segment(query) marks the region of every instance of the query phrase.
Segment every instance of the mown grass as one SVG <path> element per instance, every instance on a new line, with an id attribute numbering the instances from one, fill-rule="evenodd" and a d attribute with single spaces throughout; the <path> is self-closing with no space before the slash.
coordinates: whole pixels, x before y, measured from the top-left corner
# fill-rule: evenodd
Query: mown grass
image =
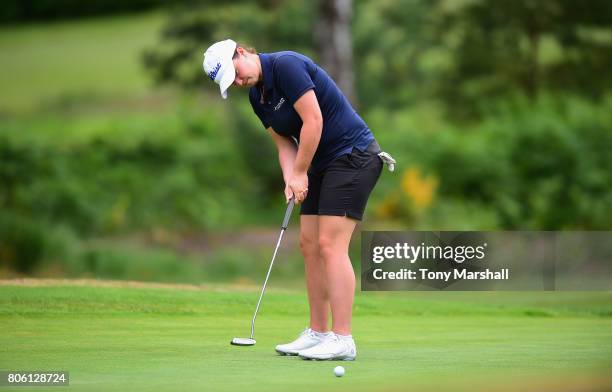
<path id="1" fill-rule="evenodd" d="M 233 391 L 241 389 L 252 391 L 371 390 L 557 390 L 561 387 L 577 390 L 604 390 L 612 385 L 612 379 L 604 373 L 612 364 L 612 295 L 608 293 L 471 293 L 359 293 L 356 300 L 353 331 L 358 345 L 359 357 L 354 363 L 342 363 L 348 371 L 342 379 L 334 378 L 331 370 L 339 363 L 311 362 L 276 355 L 273 350 L 275 344 L 291 339 L 307 322 L 307 302 L 303 292 L 271 287 L 264 300 L 256 327 L 257 345 L 247 348 L 231 347 L 228 341 L 235 336 L 248 336 L 250 320 L 259 287 L 214 285 L 202 286 L 134 287 L 122 283 L 94 287 L 89 281 L 77 286 L 52 285 L 39 287 L 7 284 L 0 285 L 1 369 L 64 369 L 70 371 L 71 390 L 190 390 Z"/>

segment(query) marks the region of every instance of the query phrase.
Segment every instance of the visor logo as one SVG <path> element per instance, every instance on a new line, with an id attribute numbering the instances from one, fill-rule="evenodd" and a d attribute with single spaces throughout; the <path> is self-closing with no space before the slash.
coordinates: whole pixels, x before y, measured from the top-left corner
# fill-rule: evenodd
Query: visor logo
<path id="1" fill-rule="evenodd" d="M 221 63 L 217 63 L 217 64 L 208 74 L 208 75 L 212 81 L 214 81 L 220 68 L 221 68 Z"/>

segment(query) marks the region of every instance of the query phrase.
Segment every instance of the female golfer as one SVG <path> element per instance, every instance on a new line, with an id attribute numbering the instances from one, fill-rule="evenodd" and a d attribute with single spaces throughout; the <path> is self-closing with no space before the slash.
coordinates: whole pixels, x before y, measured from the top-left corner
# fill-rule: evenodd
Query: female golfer
<path id="1" fill-rule="evenodd" d="M 232 85 L 250 88 L 249 95 L 251 106 L 276 144 L 285 185 L 284 193 L 288 202 L 294 196 L 296 204 L 301 204 L 300 244 L 305 264 L 305 272 L 310 310 L 310 325 L 293 342 L 276 346 L 276 351 L 283 355 L 297 355 L 306 359 L 333 359 L 354 360 L 357 352 L 351 332 L 351 321 L 355 287 L 355 277 L 348 253 L 350 239 L 358 221 L 362 219 L 368 198 L 380 175 L 383 164 L 377 155 L 381 151 L 372 133 L 327 73 L 309 58 L 296 52 L 258 53 L 229 39 L 214 44 L 205 51 L 203 66 L 207 75 L 219 85 L 222 97 L 227 99 L 227 89 Z M 332 328 L 328 330 L 328 316 L 331 308 Z"/>

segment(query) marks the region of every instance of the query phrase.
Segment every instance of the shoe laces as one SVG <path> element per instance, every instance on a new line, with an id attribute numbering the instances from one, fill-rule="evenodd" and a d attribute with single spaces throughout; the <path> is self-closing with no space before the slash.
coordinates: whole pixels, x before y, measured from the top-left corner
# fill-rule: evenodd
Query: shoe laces
<path id="1" fill-rule="evenodd" d="M 338 343 L 344 344 L 343 343 L 338 336 L 334 333 L 326 337 L 322 343 L 322 344 L 327 345 Z"/>
<path id="2" fill-rule="evenodd" d="M 319 346 L 315 346 L 320 350 L 330 350 L 332 347 L 335 351 L 337 346 L 342 346 L 343 350 L 347 350 L 353 353 L 354 351 L 349 342 L 341 338 L 334 333 L 329 335 Z"/>
<path id="3" fill-rule="evenodd" d="M 352 349 L 352 345 L 350 340 L 339 337 L 338 335 L 334 333 L 325 341 L 328 342 L 337 342 L 348 349 Z"/>
<path id="4" fill-rule="evenodd" d="M 332 334 L 328 337 L 328 341 L 340 341 L 340 338 L 334 333 Z"/>

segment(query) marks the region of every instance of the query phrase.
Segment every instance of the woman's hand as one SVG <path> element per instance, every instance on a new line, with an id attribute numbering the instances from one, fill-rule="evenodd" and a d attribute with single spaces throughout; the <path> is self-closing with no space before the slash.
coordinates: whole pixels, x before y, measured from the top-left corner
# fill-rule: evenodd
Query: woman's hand
<path id="1" fill-rule="evenodd" d="M 293 196 L 293 193 L 288 183 L 286 183 L 285 186 L 284 192 L 287 204 L 289 202 Z"/>
<path id="2" fill-rule="evenodd" d="M 304 201 L 307 196 L 308 188 L 308 177 L 306 172 L 300 173 L 296 173 L 294 172 L 293 176 L 290 180 L 288 186 L 290 190 L 295 197 L 295 203 L 300 204 Z M 287 189 L 285 192 L 287 196 Z"/>

